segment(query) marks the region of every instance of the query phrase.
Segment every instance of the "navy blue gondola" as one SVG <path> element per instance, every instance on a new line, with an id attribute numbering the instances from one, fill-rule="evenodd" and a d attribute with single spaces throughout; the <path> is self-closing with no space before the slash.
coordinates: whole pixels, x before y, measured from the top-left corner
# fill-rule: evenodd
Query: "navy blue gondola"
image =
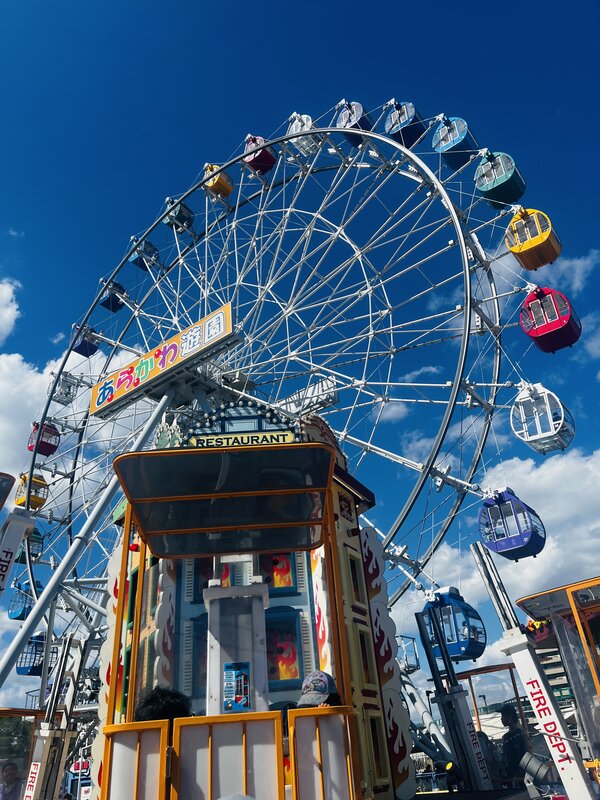
<path id="1" fill-rule="evenodd" d="M 336 127 L 352 130 L 361 130 L 370 131 L 373 127 L 373 123 L 371 119 L 360 102 L 352 102 L 342 101 L 340 105 L 340 110 L 335 123 Z M 363 142 L 363 137 L 359 134 L 347 132 L 343 133 L 352 146 L 358 146 Z"/>
<path id="2" fill-rule="evenodd" d="M 467 603 L 456 588 L 451 586 L 439 589 L 435 593 L 435 599 L 426 603 L 423 612 L 433 648 L 433 652 L 436 658 L 441 658 L 440 646 L 436 643 L 430 618 L 430 614 L 437 613 L 448 654 L 453 661 L 474 660 L 481 656 L 485 649 L 487 641 L 487 634 L 480 615 L 471 605 Z"/>
<path id="3" fill-rule="evenodd" d="M 136 245 L 136 249 L 129 258 L 129 261 L 134 264 L 139 268 L 147 271 L 151 265 L 159 264 L 159 250 L 148 240 L 144 240 L 138 243 L 135 239 L 133 240 Z"/>
<path id="4" fill-rule="evenodd" d="M 119 295 L 124 295 L 125 291 L 123 286 L 115 281 L 110 281 L 106 286 L 103 294 L 99 302 L 99 304 L 113 313 L 120 310 L 124 306 L 124 302 Z"/>
<path id="5" fill-rule="evenodd" d="M 419 113 L 415 108 L 414 104 L 410 102 L 398 102 L 393 99 L 390 103 L 390 110 L 385 120 L 384 125 L 385 131 L 388 136 L 400 144 L 407 148 L 411 148 L 425 132 L 428 127 Z"/>
<path id="6" fill-rule="evenodd" d="M 75 333 L 72 350 L 82 356 L 88 358 L 95 354 L 99 350 L 99 345 L 94 337 L 95 331 L 91 328 L 84 326 L 80 327 L 75 324 L 74 329 Z"/>
<path id="7" fill-rule="evenodd" d="M 435 130 L 433 136 L 433 149 L 440 154 L 445 164 L 452 170 L 457 170 L 466 165 L 478 149 L 476 140 L 470 132 L 464 119 L 457 117 L 444 117 Z"/>
<path id="8" fill-rule="evenodd" d="M 40 677 L 42 673 L 46 640 L 46 635 L 44 631 L 35 633 L 29 640 L 27 644 L 19 656 L 16 665 L 16 672 L 20 675 Z M 58 651 L 56 647 L 51 648 L 49 660 L 49 670 L 54 667 L 58 658 Z"/>
<path id="9" fill-rule="evenodd" d="M 537 555 L 543 549 L 546 539 L 546 533 L 543 523 L 535 511 L 518 498 L 510 487 L 494 492 L 492 496 L 485 498 L 479 517 L 479 529 L 482 542 L 489 550 L 510 560 L 517 561 L 521 558 Z"/>

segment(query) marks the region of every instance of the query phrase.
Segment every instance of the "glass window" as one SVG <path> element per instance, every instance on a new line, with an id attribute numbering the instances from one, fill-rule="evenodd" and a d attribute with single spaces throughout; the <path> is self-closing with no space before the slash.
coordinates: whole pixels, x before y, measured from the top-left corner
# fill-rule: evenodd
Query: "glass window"
<path id="1" fill-rule="evenodd" d="M 532 315 L 535 327 L 538 328 L 546 324 L 546 320 L 543 313 L 542 306 L 539 300 L 536 300 L 531 303 L 529 307 Z"/>
<path id="2" fill-rule="evenodd" d="M 376 675 L 375 666 L 373 660 L 373 646 L 370 634 L 362 630 L 358 630 L 358 639 L 363 675 L 363 682 L 367 685 L 372 685 L 376 684 Z"/>
<path id="3" fill-rule="evenodd" d="M 383 753 L 387 752 L 387 746 L 383 728 L 383 722 L 380 716 L 370 716 L 370 727 L 372 746 L 373 761 L 376 781 L 380 781 L 388 779 L 387 766 L 387 759 L 383 759 Z"/>
<path id="4" fill-rule="evenodd" d="M 238 431 L 247 432 L 256 431 L 259 429 L 258 418 L 247 418 L 233 419 L 226 419 L 225 424 L 225 432 L 233 432 Z"/>
<path id="5" fill-rule="evenodd" d="M 541 233 L 546 233 L 550 228 L 550 222 L 548 218 L 545 214 L 539 213 L 537 214 L 538 224 Z"/>
<path id="6" fill-rule="evenodd" d="M 554 298 L 558 312 L 561 316 L 566 316 L 569 312 L 569 305 L 563 295 L 558 293 L 554 294 Z"/>
<path id="7" fill-rule="evenodd" d="M 536 238 L 539 234 L 539 227 L 537 223 L 537 215 L 531 215 L 526 218 L 526 226 L 528 233 L 528 238 Z"/>
<path id="8" fill-rule="evenodd" d="M 548 321 L 550 322 L 554 321 L 558 319 L 558 314 L 555 307 L 553 300 L 552 295 L 545 295 L 541 302 L 543 310 Z"/>
<path id="9" fill-rule="evenodd" d="M 443 606 L 440 612 L 443 632 L 447 643 L 452 643 L 456 642 L 456 632 L 452 607 L 448 606 Z"/>
<path id="10" fill-rule="evenodd" d="M 354 602 L 355 601 L 365 606 L 367 602 L 365 595 L 364 576 L 362 565 L 362 561 L 355 556 L 349 554 L 349 566 L 352 589 Z"/>
<path id="11" fill-rule="evenodd" d="M 489 507 L 489 513 L 493 528 L 493 536 L 495 540 L 500 540 L 506 538 L 506 533 L 500 509 L 498 505 L 494 505 Z"/>
<path id="12" fill-rule="evenodd" d="M 530 236 L 526 225 L 524 219 L 519 219 L 514 222 L 513 227 L 514 232 L 518 243 L 523 244 L 529 240 Z"/>
<path id="13" fill-rule="evenodd" d="M 519 534 L 519 531 L 516 519 L 513 510 L 512 502 L 503 502 L 500 507 L 501 513 L 503 516 L 506 529 L 509 537 L 515 536 Z"/>

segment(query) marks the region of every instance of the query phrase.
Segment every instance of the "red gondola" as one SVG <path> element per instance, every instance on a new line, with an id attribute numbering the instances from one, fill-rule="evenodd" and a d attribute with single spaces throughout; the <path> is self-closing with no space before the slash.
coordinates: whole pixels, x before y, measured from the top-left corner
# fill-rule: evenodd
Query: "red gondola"
<path id="1" fill-rule="evenodd" d="M 525 333 L 530 337 L 538 348 L 544 352 L 552 353 L 565 347 L 571 346 L 579 339 L 582 329 L 580 320 L 566 297 L 559 291 L 546 287 L 536 287 L 526 298 L 521 309 L 520 318 L 520 324 Z"/>
<path id="2" fill-rule="evenodd" d="M 60 434 L 57 428 L 53 424 L 45 423 L 42 427 L 42 431 L 38 447 L 38 453 L 44 456 L 49 456 L 55 453 L 58 448 L 60 441 Z M 28 451 L 34 450 L 40 424 L 34 421 L 28 444 Z"/>

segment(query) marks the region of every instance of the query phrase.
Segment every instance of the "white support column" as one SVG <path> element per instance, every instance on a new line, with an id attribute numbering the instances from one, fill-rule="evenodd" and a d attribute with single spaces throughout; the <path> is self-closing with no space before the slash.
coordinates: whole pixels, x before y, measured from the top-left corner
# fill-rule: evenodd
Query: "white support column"
<path id="1" fill-rule="evenodd" d="M 526 636 L 517 629 L 512 629 L 504 632 L 502 651 L 512 658 L 536 716 L 558 772 L 561 781 L 570 800 L 595 800 L 591 784 L 580 755 L 571 737 L 544 673 L 539 666 L 531 645 Z"/>

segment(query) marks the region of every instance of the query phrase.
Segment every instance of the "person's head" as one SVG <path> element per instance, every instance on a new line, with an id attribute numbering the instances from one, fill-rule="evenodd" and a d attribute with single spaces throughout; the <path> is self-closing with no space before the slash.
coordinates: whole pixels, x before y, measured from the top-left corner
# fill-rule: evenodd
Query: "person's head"
<path id="1" fill-rule="evenodd" d="M 307 707 L 317 707 L 324 703 L 331 705 L 341 705 L 341 699 L 338 693 L 335 682 L 332 676 L 320 670 L 316 670 L 308 674 L 303 681 L 300 698 L 297 704 L 298 708 Z"/>
<path id="2" fill-rule="evenodd" d="M 191 716 L 191 703 L 190 698 L 178 691 L 158 686 L 144 694 L 141 698 L 134 711 L 134 721 L 139 722 L 166 719 L 172 721 L 176 718 Z"/>
<path id="3" fill-rule="evenodd" d="M 514 706 L 510 704 L 504 704 L 501 708 L 501 721 L 503 725 L 507 727 L 511 727 L 518 724 L 518 719 L 517 712 Z"/>
<path id="4" fill-rule="evenodd" d="M 9 786 L 16 782 L 18 775 L 18 768 L 15 762 L 9 761 L 3 765 L 2 770 L 2 777 L 3 783 Z"/>

